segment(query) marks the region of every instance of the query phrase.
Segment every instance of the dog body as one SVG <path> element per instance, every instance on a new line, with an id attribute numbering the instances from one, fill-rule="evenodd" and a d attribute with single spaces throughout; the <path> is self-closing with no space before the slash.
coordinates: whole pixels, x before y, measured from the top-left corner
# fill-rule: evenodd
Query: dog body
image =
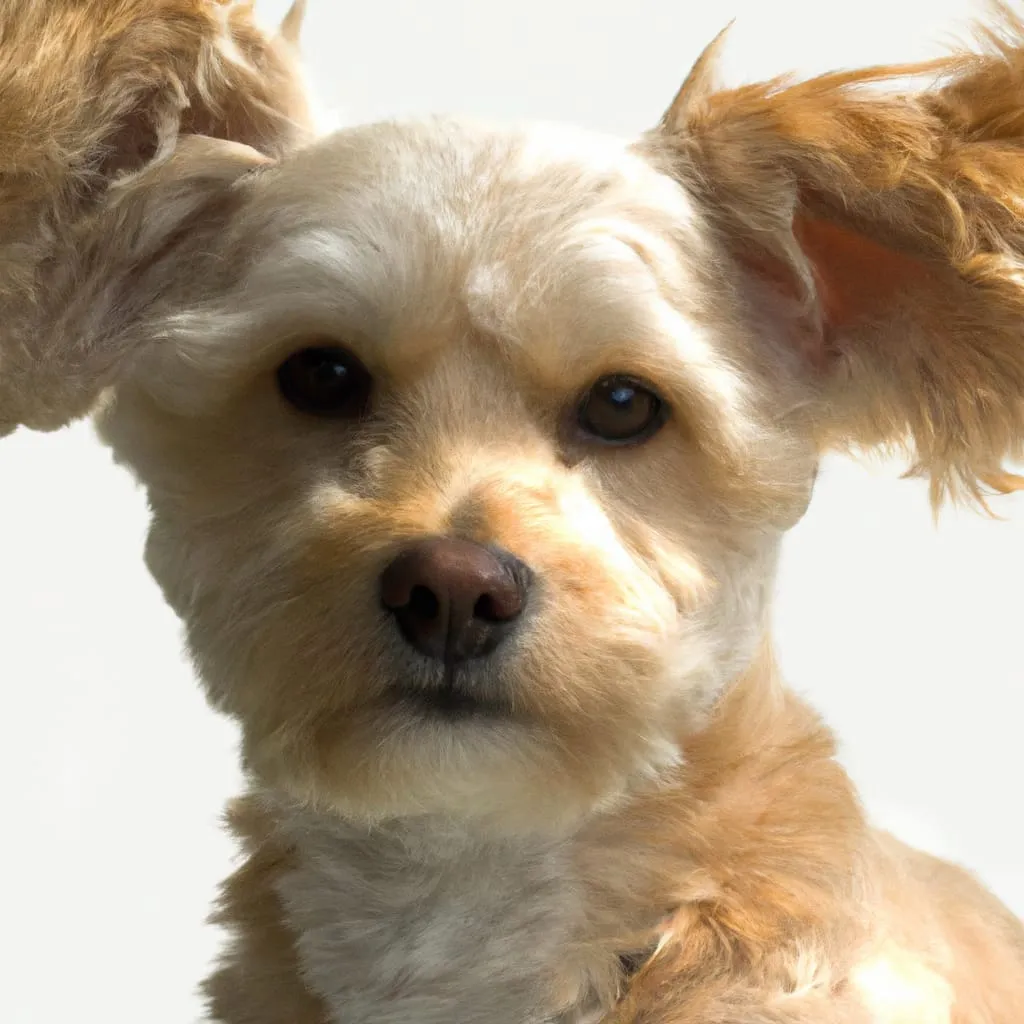
<path id="1" fill-rule="evenodd" d="M 410 831 L 355 829 L 330 816 L 286 815 L 256 796 L 235 807 L 231 818 L 251 857 L 227 887 L 219 920 L 236 935 L 222 968 L 206 985 L 215 1019 L 228 1021 L 449 1020 L 583 1021 L 926 1022 L 1014 1020 L 1020 992 L 1021 925 L 968 874 L 867 828 L 843 774 L 831 758 L 829 732 L 768 674 L 746 680 L 734 712 L 752 725 L 765 753 L 747 757 L 728 774 L 698 756 L 689 772 L 561 840 L 501 840 L 454 833 L 449 822 L 418 821 Z M 723 723 L 702 735 L 710 763 L 726 753 Z M 683 779 L 711 767 L 715 783 L 702 793 Z M 614 994 L 628 985 L 626 1000 L 613 1008 Z M 655 907 L 675 908 L 659 920 Z M 777 838 L 765 843 L 766 825 Z"/>
<path id="2" fill-rule="evenodd" d="M 98 195 L 63 217 L 30 271 L 18 339 L 0 361 L 0 420 L 50 426 L 92 404 L 102 437 L 146 487 L 153 513 L 146 561 L 184 627 L 211 703 L 240 722 L 251 791 L 231 815 L 248 860 L 227 884 L 218 918 L 234 935 L 208 990 L 213 1018 L 228 1024 L 631 1021 L 706 1024 L 1010 1024 L 1024 1004 L 1024 928 L 968 876 L 869 829 L 822 723 L 778 681 L 767 634 L 778 548 L 809 502 L 821 452 L 836 447 L 907 444 L 938 499 L 1015 485 L 1002 460 L 1021 457 L 1024 416 L 1016 156 L 1019 50 L 947 66 L 955 84 L 914 96 L 862 94 L 879 72 L 718 92 L 702 59 L 658 129 L 633 144 L 545 126 L 501 128 L 446 118 L 358 127 L 300 146 L 290 112 L 266 141 L 218 115 L 239 86 L 206 98 L 202 137 L 178 106 L 169 144 L 124 176 L 115 160 Z M 232 22 L 203 22 L 215 40 Z"/>

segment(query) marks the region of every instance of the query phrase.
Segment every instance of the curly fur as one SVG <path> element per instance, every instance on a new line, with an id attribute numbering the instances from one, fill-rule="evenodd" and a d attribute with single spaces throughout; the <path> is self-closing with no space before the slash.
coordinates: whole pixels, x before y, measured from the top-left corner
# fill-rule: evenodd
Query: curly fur
<path id="1" fill-rule="evenodd" d="M 980 51 L 936 63 L 716 90 L 710 49 L 656 130 L 632 144 L 533 126 L 513 130 L 444 119 L 363 126 L 310 142 L 292 49 L 300 8 L 277 40 L 255 30 L 248 5 L 195 0 L 8 2 L 0 8 L 0 426 L 54 427 L 92 410 L 104 439 L 146 487 L 153 514 L 146 561 L 178 615 L 210 702 L 241 723 L 250 789 L 230 815 L 247 860 L 225 887 L 217 918 L 231 938 L 207 989 L 212 1019 L 228 1024 L 584 1024 L 1012 1024 L 1024 1005 L 1024 927 L 969 875 L 870 828 L 823 723 L 779 682 L 768 634 L 778 548 L 809 502 L 820 454 L 831 447 L 906 446 L 939 501 L 1019 486 L 1005 463 L 1021 456 L 1024 421 L 1020 209 L 1024 171 L 1024 26 L 1003 10 Z M 460 684 L 503 713 L 452 719 L 423 714 L 394 692 L 437 686 L 437 667 L 412 653 L 380 606 L 380 573 L 410 539 L 444 533 L 506 548 L 531 567 L 539 583 L 515 640 L 460 670 Z M 274 371 L 293 351 L 325 342 L 351 347 L 376 380 L 371 411 L 357 422 L 307 419 L 283 402 Z M 672 410 L 659 433 L 633 448 L 595 448 L 570 428 L 581 396 L 600 375 L 624 371 L 652 381 Z M 925 74 L 937 80 L 895 93 L 890 83 Z"/>
<path id="2" fill-rule="evenodd" d="M 182 134 L 230 140 L 277 157 L 309 136 L 308 109 L 293 43 L 303 6 L 298 3 L 274 39 L 255 25 L 251 3 L 232 0 L 62 0 L 1 0 L 0 5 L 0 417 L 0 434 L 20 424 L 50 430 L 88 412 L 111 376 L 120 354 L 85 351 L 72 337 L 49 334 L 43 309 L 49 301 L 47 271 L 59 257 L 77 223 L 90 213 L 110 186 L 170 154 Z"/>
<path id="3" fill-rule="evenodd" d="M 1021 201 L 1024 178 L 1019 150 L 1024 139 L 1024 22 L 1002 5 L 992 26 L 979 32 L 986 49 L 924 64 L 833 73 L 799 83 L 784 78 L 726 91 L 714 90 L 712 69 L 720 38 L 705 52 L 650 143 L 700 195 L 711 222 L 730 250 L 774 280 L 785 280 L 814 347 L 823 346 L 838 358 L 812 414 L 825 446 L 908 446 L 918 473 L 930 478 L 936 504 L 948 493 L 981 499 L 983 482 L 1004 490 L 1020 487 L 1019 479 L 1002 471 L 1003 462 L 1024 456 L 1024 350 L 1020 335 L 1022 250 Z M 870 87 L 933 75 L 938 86 L 914 93 L 893 94 Z"/>

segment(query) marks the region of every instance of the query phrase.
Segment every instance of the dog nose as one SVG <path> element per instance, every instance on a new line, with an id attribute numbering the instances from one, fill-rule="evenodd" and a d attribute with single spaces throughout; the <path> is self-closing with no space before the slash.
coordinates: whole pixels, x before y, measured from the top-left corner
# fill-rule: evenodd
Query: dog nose
<path id="1" fill-rule="evenodd" d="M 494 650 L 514 626 L 525 605 L 529 583 L 529 571 L 525 565 L 509 553 L 457 538 L 435 537 L 419 541 L 399 554 L 381 575 L 381 596 L 384 607 L 392 612 L 405 639 L 421 653 L 450 664 L 484 656 Z"/>

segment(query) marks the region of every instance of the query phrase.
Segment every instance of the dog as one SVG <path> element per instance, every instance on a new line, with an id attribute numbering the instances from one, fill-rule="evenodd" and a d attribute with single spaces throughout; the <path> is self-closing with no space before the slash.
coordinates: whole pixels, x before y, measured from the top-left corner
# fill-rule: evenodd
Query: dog
<path id="1" fill-rule="evenodd" d="M 581 1024 L 1014 1024 L 1024 1013 L 1024 926 L 970 875 L 870 828 L 824 723 L 779 680 L 767 620 L 780 543 L 806 511 L 823 451 L 870 447 L 904 448 L 940 503 L 1015 490 L 1024 437 L 1024 355 L 1021 206 L 1024 189 L 1024 26 L 1004 9 L 978 49 L 940 62 L 722 89 L 713 77 L 718 40 L 702 56 L 656 129 L 629 143 L 545 126 L 506 128 L 445 118 L 361 126 L 309 140 L 294 45 L 301 8 L 289 16 L 283 43 L 250 30 L 246 5 L 121 0 L 113 61 L 93 83 L 107 101 L 72 108 L 47 171 L 5 187 L 4 302 L 0 419 L 49 430 L 89 410 L 116 456 L 146 487 L 153 513 L 145 559 L 183 626 L 210 702 L 240 722 L 249 790 L 228 815 L 246 860 L 225 886 L 216 917 L 232 937 L 206 989 L 211 1020 L 232 1024 Z M 56 5 L 28 5 L 68 46 Z M 148 50 L 130 28 L 159 25 L 165 42 Z M 883 86 L 926 73 L 936 84 L 897 92 Z M 21 98 L 38 130 L 45 138 L 46 108 Z M 95 4 L 64 6 L 90 25 Z"/>

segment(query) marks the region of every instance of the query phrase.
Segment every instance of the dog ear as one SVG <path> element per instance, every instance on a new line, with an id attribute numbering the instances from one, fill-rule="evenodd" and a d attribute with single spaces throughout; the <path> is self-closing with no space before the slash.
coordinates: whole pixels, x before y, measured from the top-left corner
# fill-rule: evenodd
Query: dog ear
<path id="1" fill-rule="evenodd" d="M 306 95 L 298 65 L 297 39 L 305 3 L 295 2 L 277 34 L 265 34 L 254 21 L 251 3 L 232 0 L 107 0 L 57 4 L 15 0 L 6 5 L 0 54 L 0 215 L 5 227 L 0 242 L 0 435 L 21 424 L 51 430 L 87 413 L 128 351 L 100 347 L 98 335 L 77 333 L 88 318 L 78 297 L 62 310 L 54 305 L 65 283 L 102 273 L 101 257 L 122 268 L 126 258 L 148 261 L 146 247 L 172 235 L 170 223 L 177 216 L 179 231 L 205 208 L 211 217 L 225 196 L 233 195 L 229 179 L 301 145 L 311 133 Z M 91 232 L 119 228 L 144 206 L 155 220 L 138 231 L 120 254 Z M 203 136 L 208 142 L 182 147 L 182 140 Z"/>
<path id="2" fill-rule="evenodd" d="M 47 265 L 39 270 L 37 284 L 46 301 L 38 304 L 32 337 L 5 363 L 6 373 L 0 376 L 0 422 L 49 431 L 92 411 L 101 395 L 127 377 L 155 346 L 167 341 L 176 317 L 220 287 L 227 287 L 238 266 L 230 258 L 232 234 L 263 172 L 272 171 L 274 162 L 250 147 L 201 136 L 185 136 L 171 155 L 111 187 L 105 197 L 71 227 Z"/>
<path id="3" fill-rule="evenodd" d="M 1002 464 L 1024 456 L 1024 168 L 1024 27 L 1004 11 L 1000 30 L 986 33 L 986 52 L 918 65 L 835 73 L 800 83 L 782 79 L 732 90 L 716 89 L 713 64 L 722 36 L 705 51 L 648 144 L 694 197 L 751 307 L 752 325 L 769 323 L 798 352 L 810 393 L 802 409 L 821 447 L 905 447 L 915 460 L 914 473 L 929 476 L 934 505 L 947 496 L 983 499 L 983 484 L 1004 492 L 1024 487 Z M 903 94 L 871 86 L 931 75 L 936 85 Z"/>

